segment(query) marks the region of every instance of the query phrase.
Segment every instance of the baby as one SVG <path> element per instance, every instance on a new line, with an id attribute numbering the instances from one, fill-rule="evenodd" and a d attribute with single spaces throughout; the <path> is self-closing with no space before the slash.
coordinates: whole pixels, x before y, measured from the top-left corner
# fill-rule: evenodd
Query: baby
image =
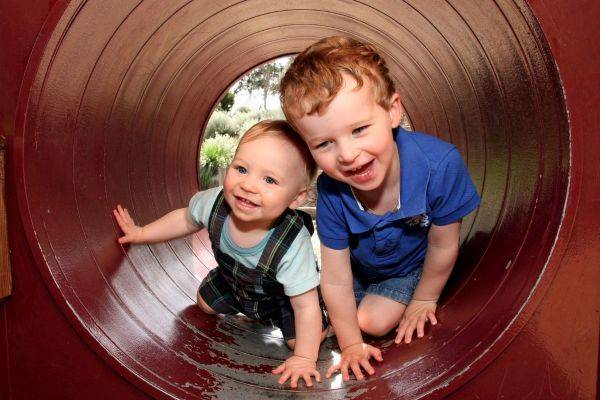
<path id="1" fill-rule="evenodd" d="M 142 227 L 136 226 L 126 209 L 118 205 L 114 213 L 116 220 L 124 234 L 118 241 L 122 243 L 149 243 L 160 242 L 190 234 L 206 226 L 218 265 L 202 281 L 197 296 L 197 305 L 207 314 L 233 314 L 242 313 L 253 320 L 271 323 L 280 328 L 288 345 L 295 353 L 272 372 L 281 375 L 278 383 L 283 384 L 289 379 L 293 388 L 297 387 L 298 379 L 303 378 L 307 386 L 312 386 L 311 376 L 320 382 L 320 375 L 316 368 L 319 347 L 327 332 L 327 321 L 318 294 L 319 275 L 311 242 L 312 225 L 310 219 L 295 209 L 305 202 L 309 185 L 315 174 L 316 166 L 307 147 L 291 126 L 284 121 L 262 121 L 250 128 L 241 139 L 232 162 L 227 170 L 223 186 L 199 192 L 192 197 L 187 208 L 177 209 Z"/>

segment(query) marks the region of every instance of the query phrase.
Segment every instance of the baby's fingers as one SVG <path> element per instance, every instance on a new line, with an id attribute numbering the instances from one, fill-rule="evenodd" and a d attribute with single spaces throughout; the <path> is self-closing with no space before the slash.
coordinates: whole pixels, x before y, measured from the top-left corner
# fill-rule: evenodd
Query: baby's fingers
<path id="1" fill-rule="evenodd" d="M 130 238 L 126 235 L 118 238 L 118 243 L 122 244 L 126 244 L 131 242 Z"/>
<path id="2" fill-rule="evenodd" d="M 310 372 L 317 382 L 321 382 L 321 376 L 319 372 L 315 369 Z"/>
<path id="3" fill-rule="evenodd" d="M 285 370 L 282 374 L 278 381 L 279 384 L 282 385 L 290 378 L 291 374 L 292 374 L 290 370 Z"/>
<path id="4" fill-rule="evenodd" d="M 302 374 L 302 378 L 303 378 L 305 382 L 307 387 L 312 387 L 313 385 L 311 377 L 311 372 L 306 372 Z"/>
<path id="5" fill-rule="evenodd" d="M 353 372 L 357 380 L 363 380 L 364 378 L 364 376 L 361 369 L 361 364 L 359 364 L 359 362 L 355 360 L 353 360 L 350 365 Z M 348 375 L 348 379 L 343 379 L 345 380 L 349 380 L 349 376 Z"/>
<path id="6" fill-rule="evenodd" d="M 368 350 L 369 356 L 371 356 L 375 358 L 376 360 L 380 362 L 383 361 L 382 354 L 380 350 L 378 348 L 374 347 L 370 347 Z"/>
<path id="7" fill-rule="evenodd" d="M 332 375 L 334 373 L 339 370 L 340 370 L 340 367 L 341 363 L 337 363 L 328 368 L 328 369 L 326 372 L 326 378 L 329 379 Z"/>
<path id="8" fill-rule="evenodd" d="M 281 374 L 285 369 L 285 363 L 282 364 L 277 367 L 278 368 L 273 369 L 272 373 L 275 374 Z"/>
<path id="9" fill-rule="evenodd" d="M 340 368 L 340 373 L 341 371 L 343 381 L 349 381 L 350 377 L 349 375 L 349 371 L 348 366 L 349 368 L 349 362 L 347 361 L 343 361 Z"/>
<path id="10" fill-rule="evenodd" d="M 363 359 L 359 360 L 359 362 L 362 367 L 369 375 L 373 375 L 375 371 L 367 359 Z"/>
<path id="11" fill-rule="evenodd" d="M 298 380 L 300 376 L 298 373 L 295 373 L 291 375 L 291 377 L 290 384 L 293 389 L 297 388 L 297 386 Z"/>

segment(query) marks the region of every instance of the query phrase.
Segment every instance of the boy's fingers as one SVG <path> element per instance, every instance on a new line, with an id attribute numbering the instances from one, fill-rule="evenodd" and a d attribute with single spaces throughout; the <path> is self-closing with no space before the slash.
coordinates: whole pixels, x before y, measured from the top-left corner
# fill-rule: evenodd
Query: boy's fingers
<path id="1" fill-rule="evenodd" d="M 420 339 L 421 338 L 424 336 L 424 326 L 427 319 L 426 317 L 419 317 L 419 321 L 418 321 L 416 329 L 417 331 L 417 335 Z"/>
<path id="2" fill-rule="evenodd" d="M 321 382 L 321 376 L 319 372 L 315 370 L 313 373 L 314 376 L 317 382 Z"/>
<path id="3" fill-rule="evenodd" d="M 406 332 L 406 325 L 403 321 L 399 326 L 395 341 L 396 345 L 397 344 L 401 343 Z"/>
<path id="4" fill-rule="evenodd" d="M 434 312 L 430 312 L 429 317 L 429 319 L 432 325 L 436 325 L 437 323 L 437 319 Z"/>
<path id="5" fill-rule="evenodd" d="M 415 321 L 411 321 L 408 326 L 406 330 L 405 337 L 405 343 L 410 343 L 412 338 L 416 323 Z"/>

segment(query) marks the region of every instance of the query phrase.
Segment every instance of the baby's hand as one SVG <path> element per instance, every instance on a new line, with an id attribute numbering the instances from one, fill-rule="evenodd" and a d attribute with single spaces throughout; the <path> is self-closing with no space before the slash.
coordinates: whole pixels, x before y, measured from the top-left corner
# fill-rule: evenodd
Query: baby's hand
<path id="1" fill-rule="evenodd" d="M 272 371 L 275 374 L 280 374 L 282 375 L 277 382 L 282 385 L 289 379 L 290 379 L 291 388 L 297 388 L 297 385 L 299 378 L 303 378 L 307 387 L 312 387 L 312 383 L 311 376 L 314 376 L 317 382 L 321 382 L 320 374 L 316 368 L 316 362 L 308 358 L 300 356 L 293 355 L 277 368 Z"/>
<path id="2" fill-rule="evenodd" d="M 397 329 L 397 335 L 395 341 L 396 344 L 401 343 L 404 337 L 404 342 L 408 344 L 411 342 L 413 334 L 416 328 L 417 337 L 422 338 L 424 335 L 424 329 L 425 323 L 429 320 L 432 325 L 437 325 L 437 320 L 435 316 L 436 307 L 437 307 L 436 301 L 432 300 L 412 300 L 409 304 L 406 309 Z"/>
<path id="3" fill-rule="evenodd" d="M 118 224 L 122 231 L 123 231 L 124 235 L 118 239 L 118 242 L 122 244 L 129 243 L 138 243 L 141 241 L 142 233 L 142 228 L 136 225 L 133 220 L 130 216 L 126 208 L 122 208 L 119 204 L 116 209 L 112 211 Z"/>
<path id="4" fill-rule="evenodd" d="M 362 342 L 346 347 L 341 354 L 340 362 L 331 366 L 327 371 L 326 378 L 329 378 L 335 372 L 339 370 L 342 374 L 343 381 L 349 381 L 349 366 L 357 379 L 361 380 L 365 378 L 361 370 L 361 366 L 369 375 L 373 375 L 375 371 L 368 361 L 372 357 L 381 362 L 383 359 L 380 350 Z"/>

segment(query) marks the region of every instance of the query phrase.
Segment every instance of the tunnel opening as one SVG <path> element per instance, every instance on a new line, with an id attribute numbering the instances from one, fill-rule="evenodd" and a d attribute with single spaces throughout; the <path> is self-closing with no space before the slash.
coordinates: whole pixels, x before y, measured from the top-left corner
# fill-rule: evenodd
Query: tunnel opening
<path id="1" fill-rule="evenodd" d="M 238 318 L 205 317 L 193 306 L 197 285 L 214 263 L 206 233 L 162 244 L 121 248 L 116 242 L 118 231 L 110 212 L 117 203 L 126 204 L 140 223 L 146 223 L 185 203 L 199 187 L 196 166 L 202 129 L 217 99 L 235 78 L 267 60 L 297 52 L 325 35 L 348 34 L 376 44 L 384 53 L 414 130 L 429 132 L 459 147 L 482 198 L 481 208 L 463 221 L 461 253 L 439 309 L 440 325 L 427 331 L 426 338 L 405 346 L 394 346 L 389 338 L 375 341 L 383 350 L 385 362 L 377 367 L 377 376 L 365 382 L 326 381 L 305 395 L 333 398 L 348 396 L 378 397 L 419 397 L 431 393 L 445 393 L 484 366 L 508 343 L 527 319 L 560 228 L 569 180 L 569 129 L 560 81 L 543 35 L 527 5 L 521 1 L 452 2 L 430 5 L 411 0 L 395 6 L 327 1 L 311 6 L 258 1 L 235 3 L 108 3 L 99 1 L 73 2 L 54 12 L 53 22 L 44 28 L 28 70 L 29 79 L 19 102 L 26 116 L 19 129 L 22 144 L 16 165 L 21 216 L 39 269 L 58 304 L 81 335 L 110 365 L 152 395 L 175 398 L 225 397 L 243 389 L 249 399 L 269 393 L 283 398 L 291 396 L 267 374 L 288 354 L 276 332 Z M 330 341 L 321 350 L 319 368 L 324 370 L 338 356 Z"/>

